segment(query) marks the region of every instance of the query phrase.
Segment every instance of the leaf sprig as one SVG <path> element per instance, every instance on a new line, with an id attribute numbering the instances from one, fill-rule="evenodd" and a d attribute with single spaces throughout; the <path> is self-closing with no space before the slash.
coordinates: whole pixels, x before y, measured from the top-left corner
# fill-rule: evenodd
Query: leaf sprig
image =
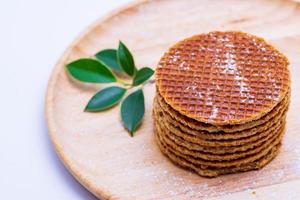
<path id="1" fill-rule="evenodd" d="M 119 44 L 118 49 L 105 49 L 96 53 L 93 58 L 84 58 L 76 60 L 66 65 L 67 70 L 72 77 L 82 82 L 93 83 L 116 83 L 116 85 L 105 88 L 96 93 L 90 100 L 85 108 L 85 112 L 99 112 L 113 107 L 121 102 L 121 117 L 123 124 L 132 137 L 140 124 L 143 118 L 145 110 L 143 88 L 143 86 L 147 80 L 155 73 L 150 67 L 144 67 L 138 70 L 135 64 L 134 59 L 131 53 L 124 43 L 120 41 Z M 124 97 L 129 90 L 135 90 L 126 97 L 122 102 Z"/>

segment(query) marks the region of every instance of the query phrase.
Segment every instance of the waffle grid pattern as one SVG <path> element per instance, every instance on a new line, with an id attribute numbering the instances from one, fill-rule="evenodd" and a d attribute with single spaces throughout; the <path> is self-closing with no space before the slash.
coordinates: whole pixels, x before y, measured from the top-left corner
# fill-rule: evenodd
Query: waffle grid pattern
<path id="1" fill-rule="evenodd" d="M 211 32 L 213 33 L 198 35 L 182 41 L 173 46 L 160 60 L 156 73 L 156 79 L 158 90 L 165 100 L 172 108 L 189 117 L 199 121 L 215 125 L 230 124 L 239 124 L 248 122 L 259 118 L 268 112 L 280 102 L 288 90 L 290 81 L 289 79 L 288 62 L 285 56 L 284 56 L 270 45 L 267 44 L 264 40 L 248 34 L 237 32 Z"/>

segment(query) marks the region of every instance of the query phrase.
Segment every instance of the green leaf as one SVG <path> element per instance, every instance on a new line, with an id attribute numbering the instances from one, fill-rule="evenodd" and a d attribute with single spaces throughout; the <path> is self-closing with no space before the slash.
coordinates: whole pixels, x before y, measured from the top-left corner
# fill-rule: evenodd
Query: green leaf
<path id="1" fill-rule="evenodd" d="M 142 119 L 144 115 L 145 109 L 144 102 L 144 98 L 143 91 L 140 89 L 127 96 L 126 98 L 123 102 L 121 106 L 121 117 L 126 128 L 130 133 L 131 136 L 133 136 L 135 131 L 141 122 Z"/>
<path id="2" fill-rule="evenodd" d="M 70 63 L 67 65 L 67 69 L 70 74 L 76 79 L 83 82 L 94 83 L 106 83 L 115 82 L 116 80 L 115 76 L 113 74 L 105 65 L 98 61 L 93 59 L 85 58 L 84 59 L 80 59 Z"/>
<path id="3" fill-rule="evenodd" d="M 119 103 L 119 102 L 122 98 L 126 92 L 126 89 L 120 87 L 114 86 L 112 86 L 104 89 L 95 94 L 88 103 L 88 104 L 85 109 L 85 111 L 89 111 L 93 112 L 98 111 L 102 111 L 111 107 Z"/>
<path id="4" fill-rule="evenodd" d="M 117 55 L 117 50 L 113 49 L 106 49 L 99 52 L 95 55 L 95 57 L 106 65 L 110 68 L 117 71 L 123 71 L 121 67 L 118 62 Z"/>
<path id="5" fill-rule="evenodd" d="M 145 67 L 141 69 L 137 71 L 137 72 L 134 77 L 133 82 L 133 86 L 136 86 L 141 84 L 148 80 L 154 73 L 154 72 L 151 68 Z"/>
<path id="6" fill-rule="evenodd" d="M 120 40 L 118 49 L 117 54 L 118 61 L 123 70 L 130 76 L 134 76 L 135 72 L 136 72 L 136 68 L 134 62 L 133 56 L 132 55 L 126 46 L 125 46 Z"/>

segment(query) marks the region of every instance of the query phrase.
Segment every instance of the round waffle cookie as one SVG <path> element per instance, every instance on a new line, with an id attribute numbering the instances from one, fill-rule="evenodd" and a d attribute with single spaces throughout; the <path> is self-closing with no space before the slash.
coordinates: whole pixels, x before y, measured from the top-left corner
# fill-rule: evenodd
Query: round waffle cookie
<path id="1" fill-rule="evenodd" d="M 183 123 L 183 128 L 185 127 L 197 130 L 198 131 L 204 131 L 212 133 L 219 133 L 224 132 L 221 134 L 210 134 L 211 136 L 218 137 L 218 135 L 221 135 L 221 137 L 225 137 L 225 133 L 232 133 L 234 132 L 246 130 L 246 132 L 251 129 L 257 126 L 265 123 L 269 121 L 272 121 L 272 118 L 277 117 L 278 114 L 286 112 L 289 106 L 290 98 L 290 91 L 287 93 L 280 103 L 276 106 L 268 113 L 259 119 L 243 124 L 235 125 L 230 125 L 216 126 L 200 122 L 195 120 L 191 118 L 189 118 L 181 114 L 166 103 L 161 96 L 157 90 L 157 94 L 155 100 L 162 110 L 171 117 L 174 122 L 178 122 L 179 125 Z M 235 138 L 240 136 L 240 137 L 244 136 L 241 134 L 233 136 L 235 137 Z M 231 135 L 233 134 L 229 134 L 227 135 Z"/>
<path id="2" fill-rule="evenodd" d="M 158 145 L 162 152 L 164 154 L 173 162 L 178 165 L 182 167 L 193 171 L 197 173 L 198 175 L 208 177 L 215 177 L 221 175 L 233 173 L 242 172 L 252 170 L 259 169 L 263 167 L 276 157 L 279 151 L 279 148 L 281 144 L 279 144 L 273 148 L 263 157 L 258 160 L 248 164 L 239 166 L 238 167 L 220 168 L 205 168 L 202 166 L 191 163 L 183 158 L 177 156 L 168 150 L 160 141 L 156 136 Z"/>
<path id="3" fill-rule="evenodd" d="M 157 98 L 155 98 L 154 103 L 154 112 L 157 113 L 156 118 L 160 118 L 164 121 L 165 125 L 176 130 L 177 133 L 182 135 L 182 137 L 193 137 L 199 140 L 214 140 L 212 141 L 219 140 L 231 140 L 235 142 L 235 143 L 240 140 L 244 138 L 249 140 L 250 138 L 254 138 L 257 134 L 266 130 L 275 125 L 281 118 L 285 118 L 285 114 L 287 110 L 288 106 L 288 101 L 282 102 L 275 107 L 270 114 L 266 116 L 262 119 L 256 121 L 257 126 L 247 129 L 240 131 L 239 129 L 235 132 L 226 132 L 222 131 L 216 132 L 209 132 L 205 130 L 196 130 L 188 126 L 192 124 L 187 121 L 183 123 L 176 121 L 176 118 L 174 118 L 166 111 L 161 107 L 157 101 Z M 201 127 L 201 125 L 198 125 L 197 128 Z M 253 122 L 250 123 L 253 124 Z"/>
<path id="4" fill-rule="evenodd" d="M 290 100 L 290 79 L 287 58 L 277 50 L 262 39 L 245 33 L 230 31 L 232 32 L 214 32 L 194 36 L 177 43 L 166 52 L 159 62 L 156 72 L 156 94 L 153 108 L 154 128 L 158 145 L 163 153 L 172 161 L 180 166 L 190 169 L 202 176 L 212 177 L 224 174 L 246 171 L 262 168 L 277 155 L 285 131 L 286 117 Z"/>
<path id="5" fill-rule="evenodd" d="M 198 144 L 204 146 L 219 147 L 219 146 L 223 147 L 230 146 L 230 147 L 235 146 L 239 146 L 244 145 L 244 147 L 246 147 L 248 143 L 253 145 L 257 142 L 263 141 L 265 137 L 266 138 L 271 137 L 278 128 L 282 125 L 285 120 L 285 115 L 281 116 L 277 121 L 274 121 L 271 126 L 266 126 L 266 128 L 265 129 L 262 125 L 263 130 L 253 135 L 239 139 L 215 140 L 211 140 L 203 139 L 200 137 L 187 133 L 176 127 L 171 124 L 167 123 L 164 121 L 162 116 L 156 111 L 154 111 L 153 115 L 157 115 L 156 118 L 157 122 L 159 126 L 166 130 L 170 131 L 175 137 L 180 138 L 188 143 L 193 143 Z"/>
<path id="6" fill-rule="evenodd" d="M 265 156 L 273 147 L 277 145 L 281 142 L 281 138 L 283 135 L 284 126 L 279 132 L 278 130 L 278 136 L 276 139 L 272 140 L 270 145 L 258 152 L 254 154 L 251 154 L 242 158 L 225 160 L 214 160 L 212 161 L 207 158 L 203 158 L 206 156 L 204 155 L 199 153 L 196 155 L 186 151 L 180 151 L 183 149 L 178 149 L 178 146 L 173 146 L 169 145 L 159 133 L 157 133 L 157 136 L 160 141 L 161 145 L 162 143 L 168 151 L 171 152 L 177 156 L 182 158 L 194 164 L 203 166 L 202 167 L 202 168 L 215 167 L 219 168 L 230 167 L 236 167 L 250 163 L 251 163 Z"/>
<path id="7" fill-rule="evenodd" d="M 266 136 L 254 142 L 250 142 L 242 145 L 236 146 L 206 146 L 196 143 L 187 141 L 183 138 L 176 135 L 170 131 L 159 122 L 158 121 L 154 121 L 154 126 L 156 129 L 159 135 L 161 135 L 167 137 L 175 143 L 180 146 L 182 146 L 192 151 L 196 151 L 213 154 L 219 155 L 232 154 L 240 154 L 240 153 L 248 151 L 252 149 L 258 148 L 264 144 L 265 143 L 277 137 L 279 132 L 285 124 L 285 121 L 281 122 L 278 126 L 278 127 L 274 129 Z"/>
<path id="8" fill-rule="evenodd" d="M 220 154 L 216 153 L 213 149 L 210 153 L 204 151 L 203 152 L 201 148 L 195 150 L 190 148 L 190 146 L 185 143 L 184 144 L 182 139 L 175 138 L 167 134 L 166 135 L 166 131 L 160 131 L 163 129 L 158 125 L 160 124 L 156 124 L 157 135 L 158 134 L 160 138 L 165 144 L 167 146 L 174 149 L 181 154 L 182 154 L 211 161 L 227 161 L 234 160 L 242 158 L 249 156 L 253 156 L 273 146 L 281 141 L 283 134 L 282 130 L 284 126 L 284 124 L 278 129 L 276 130 L 275 134 L 267 140 L 266 140 L 257 146 L 257 147 L 246 150 L 242 149 L 242 151 L 238 151 L 233 153 Z"/>
<path id="9" fill-rule="evenodd" d="M 290 86 L 290 81 L 287 58 L 277 50 L 262 39 L 252 35 L 240 32 L 212 32 L 207 34 L 197 35 L 179 42 L 169 49 L 160 60 L 156 72 L 156 82 L 158 91 L 168 105 L 181 114 L 192 119 L 205 123 L 213 125 L 229 125 L 244 124 L 259 119 L 273 109 L 286 95 Z"/>

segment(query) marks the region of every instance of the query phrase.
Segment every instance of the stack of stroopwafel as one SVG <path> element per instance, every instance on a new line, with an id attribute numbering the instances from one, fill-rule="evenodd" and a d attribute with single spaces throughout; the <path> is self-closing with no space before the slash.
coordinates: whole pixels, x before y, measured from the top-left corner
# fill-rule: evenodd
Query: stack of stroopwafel
<path id="1" fill-rule="evenodd" d="M 290 98 L 290 79 L 287 58 L 277 50 L 262 39 L 255 36 L 239 32 L 212 32 L 207 34 L 197 35 L 179 42 L 169 49 L 160 60 L 156 73 L 156 82 L 157 90 L 154 105 L 153 113 L 155 132 L 158 144 L 162 152 L 171 160 L 178 165 L 192 170 L 203 176 L 212 177 L 224 174 L 259 169 L 268 163 L 277 155 L 285 129 L 285 120 Z"/>

